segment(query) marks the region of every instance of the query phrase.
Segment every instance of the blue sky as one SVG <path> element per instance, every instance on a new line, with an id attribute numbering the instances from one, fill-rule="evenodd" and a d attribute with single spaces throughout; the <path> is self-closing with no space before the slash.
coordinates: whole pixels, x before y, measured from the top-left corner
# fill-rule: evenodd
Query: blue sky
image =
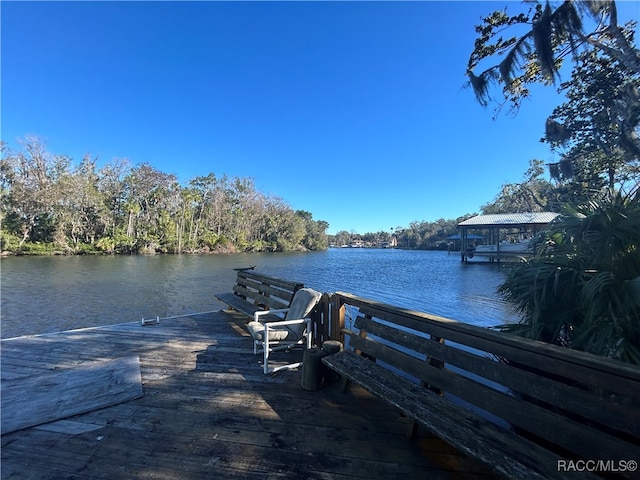
<path id="1" fill-rule="evenodd" d="M 540 140 L 547 115 L 564 100 L 551 88 L 539 88 L 515 118 L 504 116 L 492 120 L 492 110 L 481 107 L 465 84 L 465 69 L 481 16 L 508 5 L 510 11 L 521 7 L 513 2 L 1 2 L 2 92 L 1 139 L 16 149 L 18 139 L 34 134 L 44 139 L 50 152 L 67 155 L 78 161 L 89 153 L 103 164 L 117 158 L 126 158 L 134 165 L 145 162 L 164 172 L 175 174 L 184 184 L 197 175 L 252 177 L 258 190 L 285 199 L 293 208 L 310 211 L 315 219 L 329 222 L 329 234 L 342 230 L 366 233 L 406 226 L 411 222 L 454 218 L 477 211 L 496 196 L 502 184 L 521 180 L 531 158 L 558 161 Z M 639 18 L 640 2 L 620 2 L 620 19 Z"/>

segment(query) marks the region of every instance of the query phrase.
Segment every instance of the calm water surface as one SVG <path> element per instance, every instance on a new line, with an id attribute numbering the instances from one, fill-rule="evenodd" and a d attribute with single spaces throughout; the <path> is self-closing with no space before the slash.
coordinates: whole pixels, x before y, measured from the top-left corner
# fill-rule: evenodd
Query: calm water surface
<path id="1" fill-rule="evenodd" d="M 213 298 L 213 293 L 231 290 L 236 276 L 232 268 L 256 265 L 256 271 L 269 275 L 298 281 L 323 292 L 344 291 L 392 304 L 427 312 L 478 325 L 487 326 L 513 321 L 516 315 L 497 295 L 496 288 L 504 280 L 504 273 L 499 265 L 460 264 L 459 255 L 445 252 L 366 249 L 331 249 L 324 252 L 268 254 L 134 256 L 24 257 L 3 258 L 0 262 L 1 282 L 0 334 L 3 338 L 139 320 L 157 316 L 163 317 L 216 310 L 223 306 Z"/>

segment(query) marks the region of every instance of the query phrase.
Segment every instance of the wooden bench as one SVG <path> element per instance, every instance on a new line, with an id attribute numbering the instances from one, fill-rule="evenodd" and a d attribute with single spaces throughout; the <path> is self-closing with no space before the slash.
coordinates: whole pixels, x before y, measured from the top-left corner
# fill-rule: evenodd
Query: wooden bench
<path id="1" fill-rule="evenodd" d="M 334 300 L 337 309 L 357 311 L 352 329 L 345 329 L 351 349 L 324 357 L 322 363 L 398 408 L 402 413 L 463 452 L 480 460 L 507 478 L 591 478 L 595 475 L 638 478 L 638 472 L 632 470 L 640 459 L 640 368 L 607 359 L 380 303 L 338 292 Z"/>
<path id="2" fill-rule="evenodd" d="M 280 279 L 260 274 L 247 270 L 239 270 L 236 279 L 232 292 L 218 293 L 213 295 L 219 300 L 230 308 L 253 318 L 255 311 L 288 308 L 295 292 L 304 286 L 302 283 Z M 274 314 L 261 317 L 261 321 L 273 321 L 282 320 L 282 318 Z"/>

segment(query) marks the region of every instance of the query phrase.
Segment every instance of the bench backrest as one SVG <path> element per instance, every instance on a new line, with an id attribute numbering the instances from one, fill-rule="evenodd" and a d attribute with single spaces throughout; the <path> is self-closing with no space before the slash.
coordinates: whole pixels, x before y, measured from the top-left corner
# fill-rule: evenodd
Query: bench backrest
<path id="1" fill-rule="evenodd" d="M 357 307 L 358 311 L 349 340 L 350 346 L 381 364 L 428 387 L 531 440 L 541 444 L 568 459 L 615 461 L 636 460 L 640 449 L 640 368 L 615 361 L 423 313 L 400 308 L 338 292 L 339 302 Z"/>
<path id="2" fill-rule="evenodd" d="M 256 305 L 266 309 L 279 309 L 288 308 L 296 291 L 304 287 L 302 283 L 285 280 L 256 273 L 252 271 L 238 271 L 235 285 L 233 289 L 234 293 L 251 302 Z"/>

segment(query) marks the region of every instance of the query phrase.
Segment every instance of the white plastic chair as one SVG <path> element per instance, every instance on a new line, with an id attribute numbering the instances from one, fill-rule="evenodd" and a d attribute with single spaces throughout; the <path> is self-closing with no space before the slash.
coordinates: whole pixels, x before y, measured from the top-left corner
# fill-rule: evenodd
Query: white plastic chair
<path id="1" fill-rule="evenodd" d="M 289 308 L 259 311 L 254 314 L 254 321 L 248 323 L 247 327 L 254 341 L 254 354 L 264 353 L 263 367 L 265 374 L 272 373 L 280 370 L 296 368 L 302 365 L 302 361 L 269 369 L 268 362 L 270 353 L 277 350 L 288 349 L 293 346 L 306 344 L 306 348 L 312 348 L 312 336 L 311 319 L 307 317 L 321 298 L 321 293 L 309 288 L 302 288 L 295 293 Z M 264 322 L 259 321 L 262 315 L 287 313 L 282 321 Z"/>

